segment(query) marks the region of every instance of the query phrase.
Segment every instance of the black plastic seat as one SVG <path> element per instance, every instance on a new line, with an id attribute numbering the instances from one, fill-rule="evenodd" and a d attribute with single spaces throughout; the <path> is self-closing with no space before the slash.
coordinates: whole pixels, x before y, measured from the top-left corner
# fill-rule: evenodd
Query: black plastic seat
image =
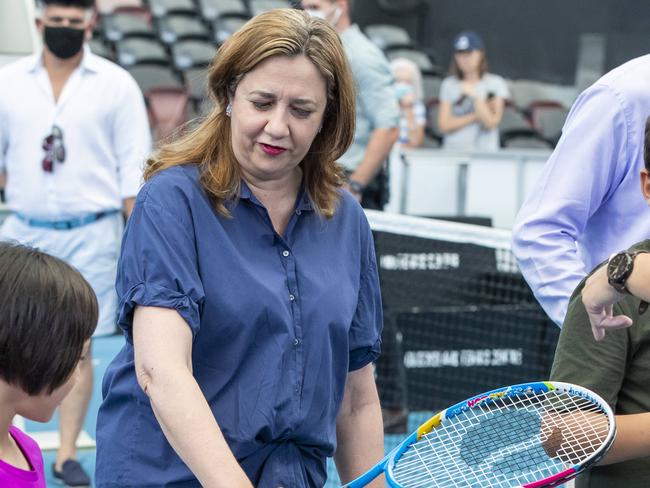
<path id="1" fill-rule="evenodd" d="M 198 13 L 193 0 L 148 0 L 153 17 L 158 18 L 164 17 L 171 14 L 194 14 Z"/>
<path id="2" fill-rule="evenodd" d="M 169 63 L 169 57 L 164 47 L 159 41 L 152 39 L 128 38 L 116 43 L 117 63 L 125 67 L 132 66 L 136 64 L 147 63 L 165 64 Z"/>
<path id="3" fill-rule="evenodd" d="M 180 71 L 185 71 L 190 68 L 209 65 L 216 53 L 216 49 L 212 43 L 200 40 L 183 40 L 176 43 L 171 46 L 173 63 L 176 69 Z"/>
<path id="4" fill-rule="evenodd" d="M 398 26 L 386 24 L 372 24 L 365 27 L 364 30 L 369 39 L 382 50 L 389 48 L 400 47 L 413 47 L 414 43 L 406 29 Z"/>
<path id="5" fill-rule="evenodd" d="M 235 16 L 249 17 L 250 13 L 245 3 L 241 0 L 198 0 L 198 4 L 201 15 L 206 22 L 213 22 L 219 18 L 226 16 L 237 15 Z"/>
<path id="6" fill-rule="evenodd" d="M 150 23 L 144 16 L 135 14 L 128 12 L 118 12 L 102 16 L 103 37 L 108 41 L 114 43 L 130 37 L 146 37 L 151 38 L 155 37 L 155 33 Z"/>
<path id="7" fill-rule="evenodd" d="M 228 15 L 215 20 L 212 25 L 213 35 L 213 39 L 216 44 L 219 45 L 223 44 L 232 34 L 241 28 L 250 18 L 246 16 L 234 15 Z"/>
<path id="8" fill-rule="evenodd" d="M 291 3 L 286 0 L 249 0 L 249 5 L 251 13 L 254 16 L 266 11 L 278 8 L 288 8 L 292 7 Z"/>
<path id="9" fill-rule="evenodd" d="M 162 42 L 168 45 L 175 43 L 180 40 L 193 39 L 201 39 L 209 41 L 211 36 L 210 32 L 199 17 L 187 15 L 180 15 L 170 15 L 159 19 L 158 25 L 159 37 Z"/>
<path id="10" fill-rule="evenodd" d="M 155 64 L 149 64 L 145 63 L 132 66 L 128 68 L 129 73 L 132 75 L 142 91 L 144 93 L 154 87 L 183 87 L 183 84 L 177 75 L 169 65 Z"/>

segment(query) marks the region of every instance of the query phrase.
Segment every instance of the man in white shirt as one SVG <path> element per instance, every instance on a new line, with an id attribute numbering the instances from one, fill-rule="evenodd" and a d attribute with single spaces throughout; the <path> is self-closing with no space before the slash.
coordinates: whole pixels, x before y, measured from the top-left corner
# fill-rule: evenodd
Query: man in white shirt
<path id="1" fill-rule="evenodd" d="M 0 230 L 0 238 L 29 244 L 65 260 L 78 269 L 90 283 L 97 294 L 100 310 L 96 336 L 114 333 L 117 302 L 114 284 L 124 217 L 129 215 L 141 181 L 142 165 L 151 147 L 150 133 L 142 94 L 132 77 L 122 68 L 92 54 L 84 42 L 90 39 L 94 22 L 94 0 L 37 0 L 37 27 L 45 42 L 42 52 L 0 68 L 0 168 L 6 178 L 6 202 L 12 212 Z M 89 351 L 81 365 L 82 378 L 60 407 L 60 447 L 53 470 L 55 476 L 69 486 L 89 485 L 90 479 L 76 460 L 76 441 L 83 424 L 92 391 L 92 365 Z"/>

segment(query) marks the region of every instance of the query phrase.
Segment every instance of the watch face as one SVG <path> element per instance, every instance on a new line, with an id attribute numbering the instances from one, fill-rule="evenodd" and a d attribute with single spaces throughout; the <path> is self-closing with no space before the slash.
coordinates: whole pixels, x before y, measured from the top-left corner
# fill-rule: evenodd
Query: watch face
<path id="1" fill-rule="evenodd" d="M 611 258 L 608 264 L 608 274 L 609 280 L 615 282 L 624 281 L 630 273 L 633 259 L 628 253 L 619 253 Z"/>

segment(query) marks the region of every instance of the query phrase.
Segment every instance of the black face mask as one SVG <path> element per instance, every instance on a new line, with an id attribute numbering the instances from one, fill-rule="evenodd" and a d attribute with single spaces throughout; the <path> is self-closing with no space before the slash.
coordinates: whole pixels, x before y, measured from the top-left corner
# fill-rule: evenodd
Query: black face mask
<path id="1" fill-rule="evenodd" d="M 45 26 L 44 31 L 44 42 L 49 50 L 57 57 L 63 59 L 68 59 L 79 53 L 83 45 L 84 37 L 85 33 L 84 29 L 80 29 L 65 27 L 53 27 Z"/>

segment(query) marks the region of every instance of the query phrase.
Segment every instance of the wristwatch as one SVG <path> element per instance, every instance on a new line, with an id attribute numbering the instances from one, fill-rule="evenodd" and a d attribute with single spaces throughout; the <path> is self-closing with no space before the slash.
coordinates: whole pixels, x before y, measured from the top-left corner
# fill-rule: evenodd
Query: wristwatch
<path id="1" fill-rule="evenodd" d="M 646 253 L 647 251 L 638 250 L 640 251 L 623 251 L 613 254 L 610 258 L 607 264 L 607 272 L 608 282 L 617 292 L 622 293 L 631 294 L 626 285 L 627 280 L 633 271 L 634 261 L 637 255 L 642 253 Z M 648 306 L 648 303 L 642 300 L 639 306 L 639 314 L 644 313 Z"/>
<path id="2" fill-rule="evenodd" d="M 359 181 L 352 180 L 348 180 L 348 185 L 351 191 L 352 192 L 356 194 L 361 195 L 365 189 L 365 186 L 358 182 Z"/>

